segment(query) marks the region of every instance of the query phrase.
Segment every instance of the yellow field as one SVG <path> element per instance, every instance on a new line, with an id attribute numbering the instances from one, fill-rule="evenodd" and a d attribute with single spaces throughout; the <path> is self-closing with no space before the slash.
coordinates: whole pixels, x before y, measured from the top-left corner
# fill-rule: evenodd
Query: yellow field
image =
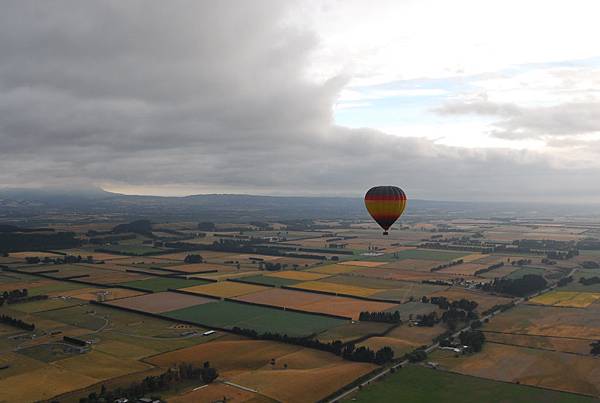
<path id="1" fill-rule="evenodd" d="M 318 280 L 322 278 L 329 277 L 329 275 L 320 273 L 307 272 L 301 271 L 283 271 L 281 272 L 277 272 L 273 273 L 265 274 L 265 276 L 272 277 L 294 280 L 307 281 Z"/>
<path id="2" fill-rule="evenodd" d="M 224 298 L 240 296 L 269 289 L 270 287 L 225 281 L 208 284 L 195 286 L 181 289 L 184 291 Z"/>
<path id="3" fill-rule="evenodd" d="M 326 274 L 333 275 L 346 273 L 361 269 L 361 266 L 352 266 L 346 265 L 335 264 L 331 265 L 321 266 L 309 269 L 308 271 L 311 272 Z"/>
<path id="4" fill-rule="evenodd" d="M 590 305 L 600 298 L 600 293 L 581 292 L 561 291 L 552 291 L 531 299 L 530 302 L 535 304 L 548 305 L 563 307 L 567 307 L 584 308 Z"/>
<path id="5" fill-rule="evenodd" d="M 79 373 L 65 370 L 51 365 L 47 365 L 42 368 L 37 369 L 18 375 L 6 378 L 0 381 L 0 397 L 3 402 L 29 402 L 49 399 L 57 395 L 89 386 L 98 382 L 98 380 Z"/>
<path id="6" fill-rule="evenodd" d="M 363 261 L 344 261 L 346 262 L 341 262 L 338 264 L 345 265 L 355 266 L 364 267 L 376 267 L 381 266 L 386 264 L 386 262 Z"/>
<path id="7" fill-rule="evenodd" d="M 359 287 L 348 285 L 329 283 L 314 281 L 309 281 L 294 285 L 294 288 L 298 288 L 302 289 L 327 292 L 338 294 L 352 295 L 366 297 L 370 296 L 381 291 L 380 289 L 376 289 Z"/>

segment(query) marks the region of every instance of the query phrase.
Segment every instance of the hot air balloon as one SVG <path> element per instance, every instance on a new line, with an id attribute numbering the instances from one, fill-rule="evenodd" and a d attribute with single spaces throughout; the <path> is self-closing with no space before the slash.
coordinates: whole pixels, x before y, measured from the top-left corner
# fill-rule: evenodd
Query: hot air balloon
<path id="1" fill-rule="evenodd" d="M 399 188 L 395 186 L 377 186 L 370 189 L 365 196 L 365 205 L 369 213 L 372 217 L 384 230 L 384 235 L 388 235 L 388 230 L 392 225 L 401 215 L 405 208 L 407 199 L 405 193 Z"/>

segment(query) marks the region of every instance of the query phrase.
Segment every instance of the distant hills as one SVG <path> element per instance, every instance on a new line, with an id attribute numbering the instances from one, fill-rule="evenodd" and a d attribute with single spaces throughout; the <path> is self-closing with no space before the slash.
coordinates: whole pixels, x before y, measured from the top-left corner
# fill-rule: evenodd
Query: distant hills
<path id="1" fill-rule="evenodd" d="M 51 222 L 50 217 L 58 217 L 62 215 L 79 216 L 81 220 L 88 221 L 107 215 L 115 219 L 129 220 L 143 218 L 158 220 L 204 220 L 242 222 L 258 219 L 266 221 L 327 218 L 332 219 L 361 219 L 368 218 L 362 198 L 344 197 L 289 197 L 219 194 L 196 195 L 181 197 L 147 196 L 126 195 L 104 191 L 99 188 L 44 188 L 38 189 L 0 188 L 0 222 Z M 594 206 L 582 207 L 517 203 L 493 203 L 410 200 L 404 218 L 443 217 L 485 218 L 492 217 L 552 217 L 560 215 L 596 214 L 599 210 Z"/>

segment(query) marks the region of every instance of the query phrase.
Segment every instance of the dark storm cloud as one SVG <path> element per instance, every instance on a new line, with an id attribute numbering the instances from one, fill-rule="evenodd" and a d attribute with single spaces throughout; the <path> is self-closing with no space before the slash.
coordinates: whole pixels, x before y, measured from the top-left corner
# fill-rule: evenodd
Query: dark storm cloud
<path id="1" fill-rule="evenodd" d="M 510 103 L 497 103 L 486 100 L 468 102 L 450 102 L 437 109 L 438 113 L 445 115 L 460 115 L 471 114 L 496 117 L 501 119 L 493 124 L 498 129 L 492 132 L 496 137 L 508 139 L 541 138 L 545 136 L 573 136 L 591 133 L 600 132 L 600 102 L 576 102 L 544 107 L 523 107 Z"/>
<path id="2" fill-rule="evenodd" d="M 596 172 L 582 168 L 554 166 L 541 154 L 503 150 L 472 150 L 438 146 L 428 140 L 396 137 L 367 129 L 349 129 L 333 125 L 332 107 L 347 79 L 337 76 L 320 85 L 305 79 L 305 69 L 318 40 L 316 35 L 282 23 L 293 19 L 292 3 L 279 1 L 51 1 L 3 1 L 0 16 L 0 184 L 11 186 L 55 184 L 119 184 L 154 188 L 177 185 L 213 191 L 290 194 L 335 194 L 356 195 L 373 184 L 398 183 L 416 197 L 463 199 L 525 199 L 553 193 L 559 180 L 569 185 L 574 195 L 595 196 L 585 185 Z M 518 107 L 507 106 L 485 112 L 511 119 L 520 118 Z"/>

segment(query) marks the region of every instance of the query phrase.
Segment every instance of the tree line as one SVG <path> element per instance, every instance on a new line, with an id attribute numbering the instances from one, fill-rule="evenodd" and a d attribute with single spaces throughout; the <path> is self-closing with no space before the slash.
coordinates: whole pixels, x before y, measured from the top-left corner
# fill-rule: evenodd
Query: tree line
<path id="1" fill-rule="evenodd" d="M 364 346 L 357 347 L 352 343 L 345 344 L 338 340 L 326 343 L 324 343 L 316 339 L 305 337 L 288 336 L 287 334 L 271 333 L 272 332 L 259 333 L 252 329 L 234 327 L 231 332 L 255 339 L 270 340 L 311 348 L 329 352 L 337 355 L 347 360 L 361 362 L 368 362 L 382 365 L 394 359 L 394 352 L 390 347 L 386 346 L 376 351 Z"/>
<path id="2" fill-rule="evenodd" d="M 547 281 L 542 276 L 531 274 L 525 274 L 522 278 L 512 279 L 509 278 L 495 279 L 491 282 L 479 286 L 483 291 L 500 293 L 519 297 L 523 297 L 546 288 L 547 286 Z"/>
<path id="3" fill-rule="evenodd" d="M 402 323 L 399 311 L 395 310 L 397 311 L 391 312 L 384 312 L 386 311 L 374 312 L 364 311 L 359 313 L 359 321 L 367 321 L 389 323 Z"/>

